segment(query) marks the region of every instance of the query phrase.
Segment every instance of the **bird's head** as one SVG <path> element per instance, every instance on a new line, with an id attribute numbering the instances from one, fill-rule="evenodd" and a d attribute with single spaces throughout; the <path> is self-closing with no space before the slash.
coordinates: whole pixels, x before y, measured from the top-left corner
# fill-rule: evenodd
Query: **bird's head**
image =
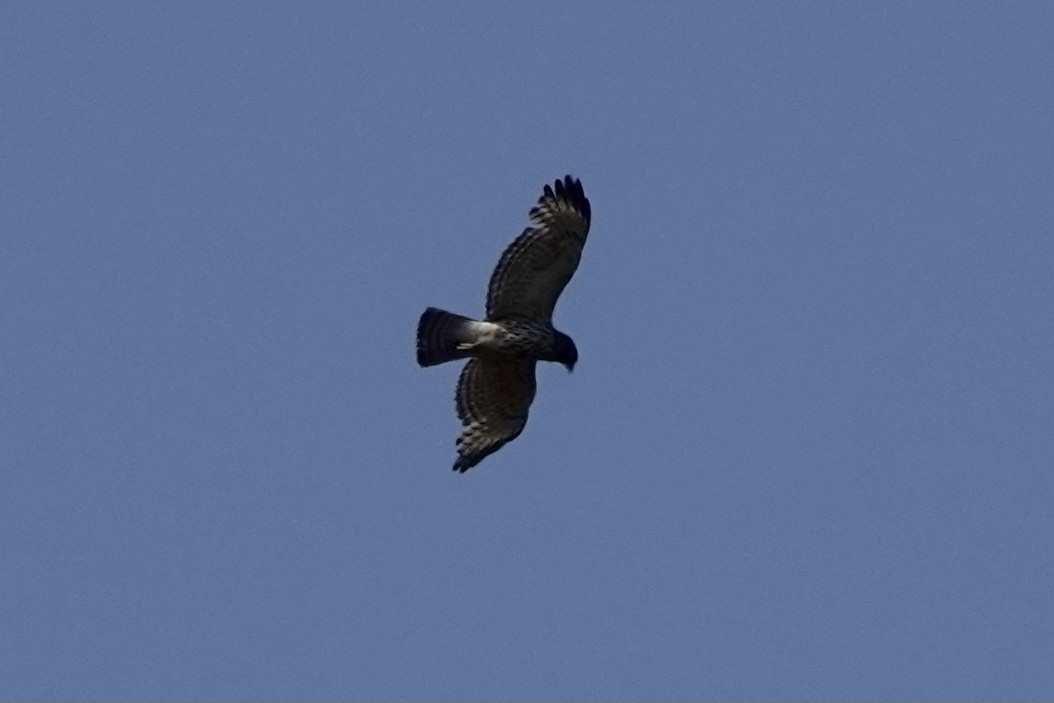
<path id="1" fill-rule="evenodd" d="M 578 351 L 574 342 L 571 337 L 561 332 L 557 331 L 555 336 L 553 361 L 560 363 L 566 367 L 569 372 L 573 372 L 574 367 L 578 360 Z"/>

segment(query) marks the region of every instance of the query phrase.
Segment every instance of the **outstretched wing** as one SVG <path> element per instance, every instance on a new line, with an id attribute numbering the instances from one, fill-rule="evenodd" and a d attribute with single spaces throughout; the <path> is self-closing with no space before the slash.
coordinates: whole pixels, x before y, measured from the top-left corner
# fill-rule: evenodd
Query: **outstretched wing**
<path id="1" fill-rule="evenodd" d="M 458 457 L 453 466 L 454 471 L 465 472 L 518 436 L 525 426 L 536 389 L 535 374 L 536 361 L 530 360 L 500 359 L 483 359 L 473 358 L 465 366 L 459 378 L 456 393 L 457 414 L 465 427 L 457 440 Z"/>
<path id="2" fill-rule="evenodd" d="M 492 320 L 508 316 L 522 317 L 550 325 L 556 301 L 577 268 L 590 226 L 591 209 L 580 182 L 568 175 L 562 180 L 557 180 L 552 188 L 546 185 L 542 196 L 529 214 L 532 224 L 503 253 L 491 277 L 487 297 L 487 317 Z"/>

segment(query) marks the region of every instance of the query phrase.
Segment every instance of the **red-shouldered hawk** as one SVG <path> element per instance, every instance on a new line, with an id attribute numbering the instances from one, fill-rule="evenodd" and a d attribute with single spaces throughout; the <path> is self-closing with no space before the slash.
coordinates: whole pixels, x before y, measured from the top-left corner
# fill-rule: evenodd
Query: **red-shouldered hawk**
<path id="1" fill-rule="evenodd" d="M 545 188 L 536 206 L 529 213 L 531 225 L 504 250 L 488 286 L 485 320 L 477 320 L 430 307 L 420 317 L 417 333 L 417 361 L 423 368 L 461 358 L 472 357 L 461 372 L 456 391 L 456 410 L 464 428 L 457 440 L 458 456 L 452 468 L 463 473 L 519 435 L 524 428 L 535 393 L 535 366 L 538 361 L 559 362 L 572 371 L 579 355 L 572 339 L 552 326 L 552 315 L 557 300 L 577 268 L 590 226 L 591 208 L 579 180 L 566 177 Z"/>

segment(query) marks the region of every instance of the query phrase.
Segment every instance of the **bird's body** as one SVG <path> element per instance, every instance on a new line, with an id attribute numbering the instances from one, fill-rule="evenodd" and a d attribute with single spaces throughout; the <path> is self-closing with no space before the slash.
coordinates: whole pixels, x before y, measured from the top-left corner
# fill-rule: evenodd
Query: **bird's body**
<path id="1" fill-rule="evenodd" d="M 470 358 L 460 376 L 456 394 L 456 409 L 464 427 L 457 441 L 458 455 L 453 468 L 462 473 L 522 433 L 535 392 L 535 366 L 538 361 L 559 362 L 572 370 L 579 356 L 572 338 L 552 327 L 552 313 L 557 299 L 577 268 L 590 226 L 591 208 L 579 181 L 568 176 L 545 188 L 542 196 L 530 213 L 532 224 L 503 252 L 488 287 L 486 319 L 478 320 L 428 307 L 419 320 L 417 335 L 417 361 L 423 367 L 463 358 Z"/>
<path id="2" fill-rule="evenodd" d="M 503 358 L 556 361 L 558 333 L 552 326 L 526 319 L 510 318 L 495 320 L 475 320 L 434 308 L 428 308 L 422 316 L 419 331 L 418 361 L 422 368 L 458 358 Z"/>

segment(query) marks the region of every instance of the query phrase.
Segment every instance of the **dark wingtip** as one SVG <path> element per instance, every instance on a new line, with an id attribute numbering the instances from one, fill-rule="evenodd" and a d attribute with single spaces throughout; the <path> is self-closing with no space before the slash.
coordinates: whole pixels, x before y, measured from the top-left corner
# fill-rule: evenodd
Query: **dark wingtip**
<path id="1" fill-rule="evenodd" d="M 586 221 L 588 227 L 591 223 L 591 206 L 589 201 L 586 197 L 580 180 L 567 174 L 562 181 L 556 180 L 557 192 L 566 197 L 583 216 Z M 545 190 L 549 190 L 548 185 Z"/>
<path id="2" fill-rule="evenodd" d="M 534 217 L 547 200 L 565 200 L 571 203 L 575 209 L 583 215 L 588 227 L 591 223 L 591 206 L 589 201 L 586 197 L 580 180 L 568 174 L 561 179 L 555 179 L 553 186 L 545 184 L 543 188 L 543 194 L 539 199 L 537 205 L 530 210 L 529 217 Z"/>

